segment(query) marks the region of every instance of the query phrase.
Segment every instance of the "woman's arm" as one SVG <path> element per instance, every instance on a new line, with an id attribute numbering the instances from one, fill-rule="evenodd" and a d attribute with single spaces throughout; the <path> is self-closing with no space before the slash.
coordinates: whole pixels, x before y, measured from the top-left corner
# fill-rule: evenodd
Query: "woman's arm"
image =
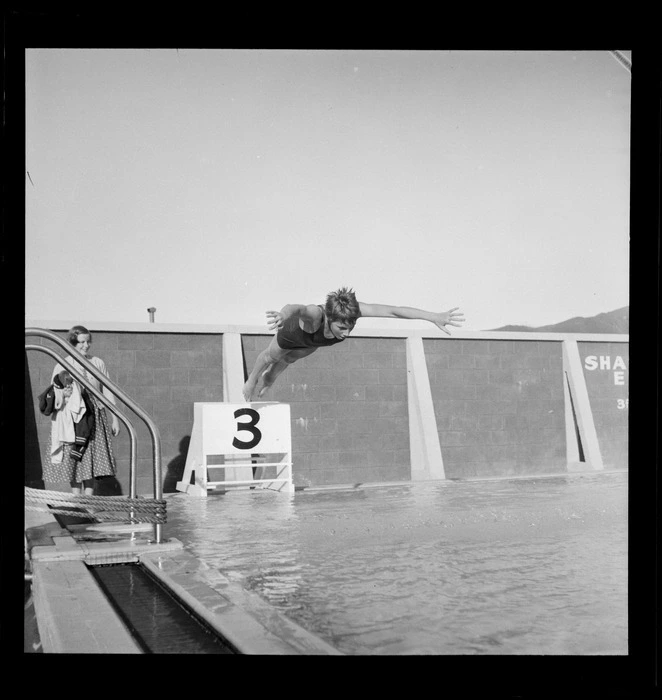
<path id="1" fill-rule="evenodd" d="M 91 361 L 106 377 L 111 378 L 103 360 L 95 356 Z M 120 433 L 120 427 L 118 417 L 113 413 L 111 412 L 111 431 L 114 437 Z M 115 397 L 109 389 L 104 384 L 101 389 L 103 393 L 113 405 L 116 405 Z"/>
<path id="2" fill-rule="evenodd" d="M 367 317 L 397 318 L 415 320 L 424 320 L 432 323 L 448 335 L 451 333 L 445 328 L 446 325 L 459 326 L 465 320 L 463 314 L 456 310 L 460 307 L 456 307 L 446 312 L 431 312 L 411 307 L 401 306 L 395 306 L 379 304 L 367 304 L 359 301 L 359 305 L 362 316 Z"/>
<path id="3" fill-rule="evenodd" d="M 59 363 L 57 363 L 54 368 L 52 373 L 51 380 L 51 384 L 53 384 L 56 377 L 58 375 L 62 372 L 67 370 Z M 63 387 L 62 390 L 63 396 L 67 399 L 71 396 L 73 389 L 72 385 L 70 384 Z"/>
<path id="4" fill-rule="evenodd" d="M 107 377 L 110 379 L 110 376 L 105 364 L 105 362 L 100 358 L 95 356 L 89 360 L 94 364 L 94 366 L 98 369 Z M 102 392 L 109 400 L 113 405 L 116 405 L 115 397 L 105 384 L 100 383 Z"/>

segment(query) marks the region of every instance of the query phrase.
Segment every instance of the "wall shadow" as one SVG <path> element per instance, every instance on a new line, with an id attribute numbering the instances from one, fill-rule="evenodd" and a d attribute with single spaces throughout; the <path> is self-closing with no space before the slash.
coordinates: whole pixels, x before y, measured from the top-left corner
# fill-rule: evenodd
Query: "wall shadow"
<path id="1" fill-rule="evenodd" d="M 95 480 L 94 496 L 122 496 L 123 494 L 121 485 L 115 476 L 107 475 L 108 476 L 96 477 Z"/>
<path id="2" fill-rule="evenodd" d="M 25 430 L 24 439 L 24 485 L 31 488 L 44 489 L 42 457 L 39 443 L 35 411 L 35 397 L 48 387 L 38 388 L 36 394 L 32 386 L 26 351 L 25 356 L 25 363 L 24 426 Z"/>
<path id="3" fill-rule="evenodd" d="M 182 480 L 191 439 L 190 435 L 180 439 L 179 448 L 180 453 L 168 463 L 163 485 L 163 493 L 172 493 L 176 492 L 176 486 L 177 482 Z"/>

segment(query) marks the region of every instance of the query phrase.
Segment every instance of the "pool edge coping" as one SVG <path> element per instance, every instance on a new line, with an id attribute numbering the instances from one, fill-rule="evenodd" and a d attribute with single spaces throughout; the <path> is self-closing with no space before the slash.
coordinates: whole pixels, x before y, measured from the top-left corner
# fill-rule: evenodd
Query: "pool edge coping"
<path id="1" fill-rule="evenodd" d="M 49 653 L 91 653 L 106 646 L 116 653 L 123 653 L 117 646 L 117 629 L 110 640 L 90 638 L 93 644 L 87 644 L 77 636 L 74 648 L 65 648 L 71 636 L 66 629 L 78 610 L 81 599 L 104 597 L 109 612 L 112 605 L 95 582 L 96 591 L 91 590 L 91 567 L 103 564 L 128 564 L 141 565 L 179 601 L 241 654 L 252 655 L 344 655 L 340 651 L 293 621 L 258 595 L 227 579 L 220 571 L 215 573 L 218 588 L 213 585 L 214 572 L 206 569 L 205 563 L 186 550 L 181 542 L 173 538 L 161 544 L 143 542 L 136 546 L 125 547 L 115 542 L 86 543 L 75 539 L 67 526 L 61 526 L 52 513 L 25 511 L 25 555 L 30 563 L 36 621 L 42 643 L 47 640 Z M 59 571 L 64 575 L 71 566 L 79 566 L 81 576 L 75 583 L 68 583 L 70 594 L 63 599 L 56 591 L 48 591 L 42 579 L 57 576 Z M 135 647 L 127 643 L 126 653 L 135 653 Z M 112 613 L 123 626 L 119 616 L 113 609 Z M 34 595 L 35 588 L 39 590 L 39 601 Z M 58 640 L 58 644 L 50 645 L 50 639 Z M 56 616 L 52 611 L 55 605 L 59 611 Z"/>

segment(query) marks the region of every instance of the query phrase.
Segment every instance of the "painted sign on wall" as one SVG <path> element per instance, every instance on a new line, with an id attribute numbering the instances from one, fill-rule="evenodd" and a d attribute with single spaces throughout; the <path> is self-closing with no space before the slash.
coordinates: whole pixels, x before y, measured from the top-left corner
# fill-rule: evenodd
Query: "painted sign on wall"
<path id="1" fill-rule="evenodd" d="M 629 344 L 623 343 L 578 342 L 578 345 L 590 403 L 603 462 L 605 468 L 626 468 L 628 461 L 628 420 L 629 398 Z"/>

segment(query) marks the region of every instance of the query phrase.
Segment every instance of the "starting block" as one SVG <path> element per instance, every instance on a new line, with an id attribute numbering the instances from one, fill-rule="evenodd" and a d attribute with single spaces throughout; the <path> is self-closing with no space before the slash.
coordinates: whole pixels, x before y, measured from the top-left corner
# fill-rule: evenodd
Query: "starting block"
<path id="1" fill-rule="evenodd" d="M 253 487 L 294 493 L 292 474 L 291 433 L 290 405 L 277 402 L 226 403 L 216 402 L 195 402 L 194 407 L 194 423 L 183 477 L 176 485 L 177 490 L 193 495 L 206 497 L 209 491 Z"/>

